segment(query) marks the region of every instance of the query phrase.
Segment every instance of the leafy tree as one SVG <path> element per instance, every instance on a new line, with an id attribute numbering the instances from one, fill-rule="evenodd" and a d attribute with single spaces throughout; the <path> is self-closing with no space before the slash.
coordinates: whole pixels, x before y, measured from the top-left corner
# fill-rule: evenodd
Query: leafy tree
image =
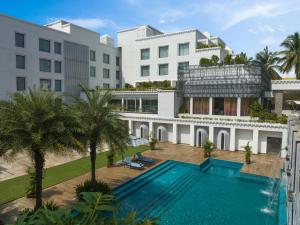
<path id="1" fill-rule="evenodd" d="M 271 80 L 278 80 L 282 78 L 280 76 L 276 69 L 280 70 L 279 69 L 281 68 L 277 65 L 277 63 L 279 59 L 276 53 L 269 51 L 268 46 L 266 46 L 262 51 L 256 54 L 256 57 L 255 62 L 257 62 L 261 64 L 267 72 Z"/>
<path id="2" fill-rule="evenodd" d="M 252 60 L 252 58 L 248 58 L 246 54 L 246 53 L 241 52 L 241 53 L 235 56 L 234 60 L 235 64 L 245 64 Z"/>
<path id="3" fill-rule="evenodd" d="M 203 146 L 204 150 L 204 158 L 211 157 L 211 152 L 215 149 L 215 145 L 211 141 L 207 139 L 204 144 Z"/>
<path id="4" fill-rule="evenodd" d="M 225 56 L 224 59 L 224 64 L 226 65 L 230 65 L 234 64 L 234 62 L 233 58 L 231 54 L 229 54 Z"/>
<path id="5" fill-rule="evenodd" d="M 216 55 L 212 55 L 211 60 L 213 66 L 214 64 L 214 66 L 218 65 L 220 58 Z"/>
<path id="6" fill-rule="evenodd" d="M 80 133 L 80 128 L 76 114 L 70 110 L 70 108 L 61 101 L 61 99 L 50 92 L 34 89 L 21 93 L 17 93 L 13 94 L 10 100 L 4 101 L 0 101 L 0 155 L 6 155 L 9 157 L 15 157 L 18 153 L 23 152 L 27 153 L 32 159 L 34 165 L 35 181 L 35 195 L 36 199 L 35 206 L 36 209 L 42 206 L 42 186 L 43 172 L 45 160 L 45 156 L 48 152 L 61 154 L 65 151 L 69 151 L 72 149 L 84 150 L 77 138 Z"/>
<path id="7" fill-rule="evenodd" d="M 281 46 L 285 49 L 279 53 L 282 55 L 282 56 L 279 61 L 281 63 L 281 71 L 287 73 L 293 70 L 294 70 L 297 79 L 300 79 L 300 36 L 298 32 L 296 32 L 293 34 L 288 36 L 281 44 Z"/>
<path id="8" fill-rule="evenodd" d="M 89 90 L 82 86 L 82 90 L 85 96 L 85 99 L 78 98 L 74 97 L 75 99 L 75 108 L 79 115 L 81 125 L 84 133 L 83 138 L 83 142 L 89 145 L 90 150 L 91 170 L 91 181 L 96 184 L 96 157 L 97 149 L 102 149 L 105 144 L 108 146 L 113 146 L 122 153 L 126 150 L 127 146 L 128 136 L 128 130 L 120 118 L 122 116 L 115 112 L 114 111 L 114 105 L 109 103 L 114 99 L 112 95 L 109 91 L 93 90 Z"/>

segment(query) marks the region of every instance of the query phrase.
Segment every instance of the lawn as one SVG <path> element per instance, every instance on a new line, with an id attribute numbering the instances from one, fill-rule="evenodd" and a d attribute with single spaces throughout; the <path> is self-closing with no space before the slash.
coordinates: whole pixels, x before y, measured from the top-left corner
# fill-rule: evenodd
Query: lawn
<path id="1" fill-rule="evenodd" d="M 88 156 L 80 159 L 76 160 L 63 164 L 49 168 L 46 171 L 45 177 L 43 180 L 43 189 L 57 184 L 62 182 L 84 174 L 90 171 L 90 160 Z M 19 177 L 14 178 L 0 182 L 0 205 L 16 199 L 25 196 L 25 190 L 29 183 L 29 179 L 28 175 L 24 175 Z M 147 150 L 150 148 L 147 146 L 140 146 L 136 147 L 131 147 L 126 151 L 125 156 L 130 156 L 137 152 L 142 152 Z M 106 166 L 106 153 L 104 152 L 97 155 L 96 167 L 98 168 Z M 117 160 L 121 160 L 121 156 L 117 156 Z"/>

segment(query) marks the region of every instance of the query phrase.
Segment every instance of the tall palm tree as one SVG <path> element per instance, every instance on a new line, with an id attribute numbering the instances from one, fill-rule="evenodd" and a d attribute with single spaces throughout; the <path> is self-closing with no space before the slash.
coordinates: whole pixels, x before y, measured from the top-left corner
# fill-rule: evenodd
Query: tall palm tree
<path id="1" fill-rule="evenodd" d="M 281 79 L 281 78 L 278 72 L 276 71 L 280 69 L 280 68 L 277 64 L 279 59 L 276 53 L 269 51 L 268 46 L 266 46 L 263 50 L 256 54 L 255 62 L 257 62 L 261 64 L 267 72 L 271 80 L 277 80 Z"/>
<path id="2" fill-rule="evenodd" d="M 284 72 L 289 72 L 293 70 L 294 70 L 297 79 L 300 79 L 300 36 L 298 32 L 296 32 L 293 34 L 288 36 L 281 44 L 281 46 L 286 50 L 284 50 L 279 53 L 283 56 L 280 58 L 280 62 L 282 62 L 281 69 Z"/>
<path id="3" fill-rule="evenodd" d="M 80 134 L 80 127 L 78 121 L 67 105 L 64 104 L 59 97 L 50 92 L 35 89 L 29 90 L 23 93 L 17 93 L 13 94 L 10 100 L 4 100 L 0 101 L 0 156 L 5 155 L 9 157 L 13 157 L 20 152 L 25 152 L 31 157 L 34 164 L 35 172 L 35 190 L 36 196 L 35 209 L 42 207 L 42 186 L 43 172 L 45 160 L 45 156 L 48 152 L 59 153 L 73 149 L 84 149 L 76 137 Z"/>
<path id="4" fill-rule="evenodd" d="M 128 137 L 128 130 L 120 118 L 121 117 L 118 113 L 114 112 L 114 105 L 110 104 L 113 98 L 113 97 L 109 91 L 104 92 L 99 89 L 93 90 L 89 90 L 85 87 L 82 87 L 82 90 L 86 98 L 75 98 L 75 106 L 79 114 L 80 118 L 80 122 L 83 128 L 85 141 L 89 146 L 90 150 L 91 170 L 91 179 L 94 184 L 96 181 L 96 177 L 95 173 L 96 169 L 96 161 L 97 149 L 103 148 L 103 145 L 107 144 L 107 146 L 113 146 L 117 151 L 124 152 L 127 147 Z"/>

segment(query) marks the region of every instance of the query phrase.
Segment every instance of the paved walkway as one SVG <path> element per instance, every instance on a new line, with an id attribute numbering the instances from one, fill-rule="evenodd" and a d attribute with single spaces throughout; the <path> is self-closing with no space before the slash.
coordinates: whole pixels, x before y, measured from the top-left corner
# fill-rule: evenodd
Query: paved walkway
<path id="1" fill-rule="evenodd" d="M 170 143 L 161 143 L 156 151 L 145 151 L 144 155 L 154 158 L 157 162 L 155 166 L 164 161 L 170 159 L 199 164 L 204 160 L 203 155 L 203 151 L 199 148 L 189 146 L 180 144 L 175 145 Z M 44 200 L 52 200 L 60 206 L 66 206 L 77 199 L 75 197 L 74 187 L 90 177 L 89 173 L 86 174 L 46 189 L 43 192 L 43 196 Z M 278 159 L 277 155 L 273 154 L 261 154 L 259 155 L 252 155 L 252 164 L 248 165 L 244 164 L 242 171 L 245 172 L 259 175 L 270 176 L 278 175 L 282 164 L 282 160 Z M 101 168 L 96 171 L 97 178 L 107 182 L 111 187 L 115 187 L 123 183 L 148 170 L 153 166 L 148 167 L 143 171 L 131 169 L 123 166 L 108 168 Z M 0 209 L 0 213 L 7 222 L 11 222 L 20 210 L 27 207 L 33 207 L 34 201 L 24 197 L 1 206 Z M 244 152 L 232 152 L 215 150 L 211 156 L 220 159 L 240 162 L 244 162 Z"/>

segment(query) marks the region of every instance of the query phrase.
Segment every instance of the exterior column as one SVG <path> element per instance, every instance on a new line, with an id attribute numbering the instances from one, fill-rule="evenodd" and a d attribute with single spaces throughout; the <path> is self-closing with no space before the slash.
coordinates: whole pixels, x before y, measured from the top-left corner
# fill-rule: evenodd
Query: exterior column
<path id="1" fill-rule="evenodd" d="M 209 99 L 209 115 L 213 115 L 213 99 L 211 96 Z"/>
<path id="2" fill-rule="evenodd" d="M 237 116 L 240 117 L 241 115 L 241 97 L 238 97 L 237 100 Z"/>
<path id="3" fill-rule="evenodd" d="M 281 92 L 276 92 L 275 95 L 275 112 L 277 115 L 281 115 L 282 114 L 283 104 L 283 93 Z"/>
<path id="4" fill-rule="evenodd" d="M 175 123 L 173 123 L 173 143 L 176 144 L 178 143 L 178 134 L 177 133 L 178 129 L 178 125 Z"/>
<path id="5" fill-rule="evenodd" d="M 142 98 L 140 96 L 139 101 L 139 112 L 142 112 Z"/>
<path id="6" fill-rule="evenodd" d="M 210 126 L 209 129 L 209 140 L 214 143 L 214 127 Z"/>
<path id="7" fill-rule="evenodd" d="M 122 96 L 121 103 L 121 111 L 124 111 L 124 98 Z"/>
<path id="8" fill-rule="evenodd" d="M 191 116 L 193 113 L 193 97 L 190 97 L 190 111 L 189 109 Z"/>
<path id="9" fill-rule="evenodd" d="M 282 138 L 281 153 L 281 158 L 285 158 L 287 153 L 288 152 L 284 149 L 287 149 L 288 141 L 288 131 L 286 130 L 282 132 Z"/>
<path id="10" fill-rule="evenodd" d="M 149 138 L 154 137 L 153 128 L 153 122 L 150 121 L 149 124 L 149 137 L 147 138 L 151 139 Z"/>
<path id="11" fill-rule="evenodd" d="M 132 120 L 128 120 L 128 126 L 129 134 L 133 134 L 132 124 Z"/>
<path id="12" fill-rule="evenodd" d="M 231 151 L 235 151 L 235 142 L 236 134 L 236 130 L 233 126 L 231 129 L 230 127 L 230 146 L 229 150 Z"/>
<path id="13" fill-rule="evenodd" d="M 195 125 L 190 125 L 190 144 L 191 146 L 195 146 Z"/>
<path id="14" fill-rule="evenodd" d="M 259 131 L 258 129 L 254 129 L 253 132 L 252 148 L 252 153 L 254 154 L 258 154 L 259 137 Z"/>

